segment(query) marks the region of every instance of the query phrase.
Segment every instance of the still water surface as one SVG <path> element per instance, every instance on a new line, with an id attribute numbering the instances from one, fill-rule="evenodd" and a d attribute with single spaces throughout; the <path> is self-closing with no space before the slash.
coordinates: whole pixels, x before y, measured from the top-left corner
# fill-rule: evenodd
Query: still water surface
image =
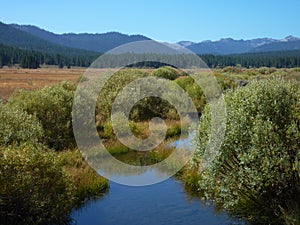
<path id="1" fill-rule="evenodd" d="M 240 221 L 232 218 L 225 212 L 216 212 L 215 207 L 207 202 L 201 200 L 197 197 L 193 196 L 186 192 L 182 183 L 174 178 L 170 178 L 162 182 L 154 185 L 134 187 L 122 185 L 112 182 L 111 181 L 109 191 L 100 198 L 88 202 L 79 209 L 74 210 L 71 216 L 77 225 L 234 225 L 240 225 L 245 224 Z M 171 144 L 177 147 L 179 146 L 189 148 L 190 138 L 178 140 Z M 145 179 L 159 175 L 160 171 L 151 170 L 141 175 Z M 139 161 L 137 154 L 131 152 L 122 156 L 124 161 L 124 157 Z M 118 174 L 126 179 L 127 174 Z"/>
<path id="2" fill-rule="evenodd" d="M 181 183 L 173 178 L 171 178 L 163 182 L 154 185 L 139 187 L 126 186 L 111 182 L 109 191 L 101 198 L 87 202 L 83 207 L 73 211 L 72 216 L 77 225 L 219 225 L 242 224 L 242 222 L 232 219 L 224 212 L 216 213 L 214 207 L 200 200 L 196 197 L 193 197 L 186 193 Z"/>

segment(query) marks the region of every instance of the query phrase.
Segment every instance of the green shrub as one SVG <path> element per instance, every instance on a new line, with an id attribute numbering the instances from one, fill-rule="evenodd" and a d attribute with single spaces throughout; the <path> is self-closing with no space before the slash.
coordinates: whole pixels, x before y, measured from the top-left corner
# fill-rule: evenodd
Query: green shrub
<path id="1" fill-rule="evenodd" d="M 185 90 L 190 86 L 194 84 L 194 79 L 190 76 L 186 76 L 184 77 L 180 77 L 174 81 L 179 85 L 179 86 Z"/>
<path id="2" fill-rule="evenodd" d="M 175 80 L 177 78 L 181 75 L 177 70 L 169 66 L 167 66 L 159 68 L 155 70 L 150 74 L 153 76 L 159 77 L 171 80 Z"/>
<path id="3" fill-rule="evenodd" d="M 239 74 L 243 72 L 243 69 L 241 67 L 227 66 L 228 67 L 224 67 L 222 70 L 223 72 L 230 73 L 235 73 Z"/>
<path id="4" fill-rule="evenodd" d="M 65 82 L 60 83 L 60 84 L 48 87 L 47 86 L 42 89 L 34 91 L 22 91 L 12 96 L 9 100 L 8 105 L 24 111 L 31 115 L 35 115 L 38 119 L 42 125 L 44 130 L 44 143 L 50 147 L 59 150 L 71 146 L 75 143 L 73 134 L 72 125 L 72 114 L 71 116 L 73 99 L 75 88 L 73 84 Z"/>
<path id="5" fill-rule="evenodd" d="M 100 134 L 101 139 L 102 138 L 109 139 L 115 137 L 115 136 L 112 124 L 111 122 L 106 122 L 103 126 L 103 130 Z"/>
<path id="6" fill-rule="evenodd" d="M 176 111 L 174 107 L 167 101 L 162 98 L 151 96 L 149 96 L 139 101 L 132 107 L 130 115 L 130 119 L 134 121 L 144 121 L 149 120 L 154 117 L 158 117 L 166 119 L 168 116 L 170 111 Z"/>
<path id="7" fill-rule="evenodd" d="M 218 156 L 209 168 L 201 173 L 201 180 L 199 184 L 199 191 L 206 194 L 206 197 L 214 199 L 222 206 L 236 215 L 245 219 L 254 224 L 282 224 L 288 218 L 295 215 L 295 211 L 288 209 L 299 209 L 300 199 L 300 169 L 299 165 L 300 155 L 300 93 L 296 86 L 281 79 L 272 79 L 260 81 L 254 81 L 245 87 L 229 92 L 225 97 L 227 105 L 227 124 L 225 137 Z M 207 106 L 200 123 L 198 147 L 195 153 L 193 163 L 197 163 L 201 171 L 201 159 L 210 135 L 210 118 L 209 109 Z M 295 225 L 299 222 L 295 220 Z"/>
<path id="8" fill-rule="evenodd" d="M 112 122 L 106 122 L 103 126 L 103 131 L 99 133 L 102 138 L 108 139 L 116 137 L 112 124 Z M 141 132 L 139 128 L 138 127 L 135 122 L 131 121 L 129 121 L 129 127 L 131 131 L 134 135 L 139 135 Z M 121 134 L 127 135 L 125 126 L 123 125 L 125 124 L 120 123 L 118 127 L 118 128 L 120 132 L 121 137 L 123 135 Z M 115 119 L 118 119 L 118 114 L 116 114 Z"/>
<path id="9" fill-rule="evenodd" d="M 228 77 L 222 74 L 218 73 L 214 73 L 214 75 L 216 78 L 221 89 L 224 91 L 228 89 L 233 89 L 237 87 L 237 86 L 236 82 L 231 79 Z"/>
<path id="10" fill-rule="evenodd" d="M 106 123 L 110 121 L 111 112 L 112 104 L 115 100 L 116 97 L 121 90 L 134 80 L 148 76 L 147 73 L 140 70 L 134 69 L 122 69 L 114 74 L 105 84 L 102 89 L 98 97 L 96 105 L 96 123 L 98 128 L 101 128 Z M 168 112 L 171 108 L 170 104 L 166 101 L 160 98 L 152 96 L 150 96 L 136 102 L 136 103 L 132 108 L 130 114 L 130 120 L 137 121 L 149 120 L 154 117 L 166 117 Z M 129 96 L 120 96 L 126 101 L 127 98 L 135 99 L 139 99 L 139 93 L 138 91 Z"/>
<path id="11" fill-rule="evenodd" d="M 263 75 L 269 75 L 275 72 L 276 72 L 276 68 L 262 67 L 260 68 L 258 68 L 258 73 L 262 74 Z"/>
<path id="12" fill-rule="evenodd" d="M 195 82 L 193 78 L 189 76 L 185 76 L 187 77 L 181 77 L 175 80 L 176 83 L 187 92 L 190 97 L 191 97 L 194 104 L 198 112 L 202 112 L 203 109 L 206 103 L 206 97 L 203 92 L 200 86 L 196 83 Z M 217 80 L 220 87 L 223 91 L 227 90 L 228 89 L 233 89 L 237 86 L 235 82 L 231 79 L 226 76 L 225 76 L 218 72 L 215 72 L 214 75 Z"/>
<path id="13" fill-rule="evenodd" d="M 37 119 L 34 115 L 29 115 L 25 112 L 16 108 L 11 108 L 1 102 L 0 103 L 0 146 L 6 146 L 14 144 L 18 144 L 26 142 L 29 143 L 35 143 L 42 140 L 43 134 L 43 130 L 41 125 Z"/>
<path id="14" fill-rule="evenodd" d="M 204 94 L 200 86 L 196 84 L 193 78 L 189 76 L 185 76 L 187 77 L 181 77 L 175 80 L 175 81 L 179 86 L 185 90 L 192 100 L 198 112 L 200 112 L 202 111 L 204 106 L 206 103 L 205 95 Z"/>
<path id="15" fill-rule="evenodd" d="M 141 78 L 147 76 L 147 73 L 140 71 L 142 70 L 132 69 L 122 69 L 114 74 L 105 84 L 101 90 L 98 97 L 96 105 L 96 110 L 95 110 L 97 121 L 97 125 L 100 126 L 106 122 L 110 120 L 112 103 L 114 102 L 117 95 L 123 88 L 136 79 Z"/>
<path id="16" fill-rule="evenodd" d="M 26 144 L 18 147 L 14 147 L 0 148 L 0 182 L 1 186 L 0 191 L 0 218 L 1 224 L 65 224 L 69 219 L 69 214 L 72 208 L 74 199 L 72 196 L 73 188 L 72 182 L 65 175 L 59 163 L 56 158 L 55 154 L 41 147 Z"/>

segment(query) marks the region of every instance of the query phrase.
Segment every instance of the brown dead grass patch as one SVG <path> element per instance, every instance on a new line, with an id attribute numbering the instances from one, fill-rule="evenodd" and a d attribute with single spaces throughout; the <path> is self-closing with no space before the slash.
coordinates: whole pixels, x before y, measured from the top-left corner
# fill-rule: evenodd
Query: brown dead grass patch
<path id="1" fill-rule="evenodd" d="M 29 69 L 7 68 L 2 68 L 0 71 L 0 99 L 6 101 L 13 92 L 23 89 L 24 90 L 33 90 L 44 87 L 44 86 L 59 83 L 62 81 L 68 81 L 76 83 L 81 75 L 85 72 L 86 68 L 65 69 L 51 68 Z"/>

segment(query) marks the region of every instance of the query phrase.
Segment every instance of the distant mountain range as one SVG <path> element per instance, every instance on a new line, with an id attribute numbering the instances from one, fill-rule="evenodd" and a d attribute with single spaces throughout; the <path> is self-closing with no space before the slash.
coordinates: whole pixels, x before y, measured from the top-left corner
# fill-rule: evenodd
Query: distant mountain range
<path id="1" fill-rule="evenodd" d="M 290 36 L 280 40 L 269 38 L 260 38 L 249 40 L 235 40 L 231 38 L 227 38 L 216 41 L 205 41 L 198 43 L 191 42 L 187 41 L 182 41 L 177 43 L 177 44 L 187 48 L 194 52 L 198 54 L 214 54 L 218 55 L 237 54 L 256 52 L 266 52 L 277 51 L 300 50 L 300 38 Z"/>
<path id="2" fill-rule="evenodd" d="M 151 40 L 145 36 L 139 35 L 129 35 L 123 34 L 116 32 L 111 32 L 100 34 L 92 34 L 86 33 L 76 34 L 72 33 L 62 34 L 55 34 L 51 32 L 41 29 L 35 26 L 29 25 L 23 25 L 11 24 L 10 26 L 18 30 L 22 31 L 53 43 L 68 47 L 82 49 L 91 51 L 102 52 L 102 53 L 121 45 L 132 42 L 146 40 Z"/>
<path id="3" fill-rule="evenodd" d="M 8 46 L 16 47 L 21 49 L 37 51 L 45 53 L 54 54 L 61 54 L 63 53 L 69 55 L 95 55 L 100 53 L 92 52 L 75 48 L 70 48 L 66 46 L 56 44 L 56 43 L 40 38 L 34 35 L 24 31 L 22 31 L 11 26 L 0 22 L 0 44 Z"/>
<path id="4" fill-rule="evenodd" d="M 56 34 L 31 25 L 5 24 L 0 22 L 0 44 L 18 47 L 24 49 L 34 50 L 52 53 L 69 52 L 84 53 L 85 51 L 103 53 L 120 45 L 132 42 L 146 40 L 151 40 L 147 37 L 142 35 L 128 35 L 115 32 L 111 32 L 100 34 L 91 34 L 87 33 L 77 34 L 72 33 L 62 34 Z M 280 40 L 269 38 L 260 38 L 249 40 L 235 40 L 231 38 L 227 38 L 216 41 L 204 41 L 197 43 L 189 41 L 182 41 L 175 43 L 166 43 L 175 48 L 185 47 L 198 54 L 208 54 L 223 55 L 249 53 L 263 52 L 300 50 L 300 38 L 289 36 Z"/>

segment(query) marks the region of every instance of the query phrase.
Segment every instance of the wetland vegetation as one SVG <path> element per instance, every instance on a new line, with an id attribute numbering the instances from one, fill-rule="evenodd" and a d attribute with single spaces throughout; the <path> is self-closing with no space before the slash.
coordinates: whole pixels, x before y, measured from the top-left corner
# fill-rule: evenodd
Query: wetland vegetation
<path id="1" fill-rule="evenodd" d="M 152 97 L 141 100 L 134 105 L 130 115 L 130 127 L 135 136 L 142 139 L 149 136 L 148 121 L 154 117 L 160 117 L 166 120 L 167 128 L 167 141 L 149 153 L 138 153 L 121 144 L 115 136 L 110 119 L 111 105 L 118 92 L 130 82 L 140 77 L 155 76 L 169 79 L 181 86 L 191 97 L 200 115 L 199 137 L 195 137 L 196 148 L 192 159 L 176 176 L 185 184 L 186 188 L 202 199 L 211 200 L 220 208 L 227 210 L 233 216 L 239 218 L 250 224 L 278 224 L 295 225 L 300 223 L 300 150 L 300 92 L 299 88 L 300 68 L 278 69 L 265 67 L 254 69 L 235 67 L 228 67 L 212 70 L 224 92 L 227 111 L 227 124 L 225 136 L 219 154 L 208 169 L 203 171 L 201 167 L 202 156 L 210 136 L 210 110 L 202 91 L 191 78 L 181 71 L 168 67 L 156 69 L 123 69 L 116 73 L 105 85 L 97 100 L 95 115 L 96 126 L 99 134 L 110 153 L 120 160 L 135 165 L 142 163 L 151 165 L 164 159 L 174 150 L 167 144 L 188 129 L 178 119 L 178 115 L 174 107 L 163 99 Z M 30 91 L 16 91 L 5 103 L 0 101 L 0 218 L 1 224 L 66 224 L 72 221 L 70 214 L 73 208 L 77 207 L 84 201 L 105 192 L 110 183 L 88 165 L 81 153 L 76 147 L 72 126 L 72 103 L 76 85 L 68 81 Z"/>

